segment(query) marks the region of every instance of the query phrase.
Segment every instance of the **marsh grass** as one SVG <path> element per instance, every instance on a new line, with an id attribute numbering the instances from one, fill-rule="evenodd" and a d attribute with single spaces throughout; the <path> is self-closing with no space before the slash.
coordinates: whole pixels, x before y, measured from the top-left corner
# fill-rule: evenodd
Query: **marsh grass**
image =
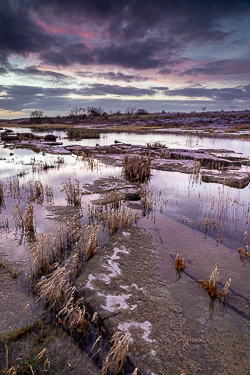
<path id="1" fill-rule="evenodd" d="M 49 358 L 45 355 L 46 351 L 46 348 L 43 348 L 40 352 L 35 348 L 27 352 L 21 353 L 16 358 L 12 358 L 14 357 L 5 345 L 6 351 L 6 365 L 2 369 L 2 374 L 9 375 L 21 375 L 25 374 L 36 375 L 41 375 L 50 374 L 50 362 Z"/>
<path id="2" fill-rule="evenodd" d="M 80 184 L 78 180 L 76 178 L 73 183 L 70 178 L 67 178 L 62 184 L 63 188 L 60 190 L 63 191 L 65 193 L 65 197 L 68 205 L 73 206 L 79 206 L 81 205 L 81 201 L 82 191 L 80 188 Z"/>
<path id="3" fill-rule="evenodd" d="M 217 284 L 218 284 L 219 271 L 217 266 L 215 265 L 208 279 L 199 281 L 200 283 L 205 289 L 212 298 L 216 298 L 218 294 Z"/>
<path id="4" fill-rule="evenodd" d="M 19 205 L 20 204 L 14 204 L 12 212 L 12 219 L 10 220 L 14 221 L 15 227 L 17 231 L 19 230 L 23 231 L 24 229 L 24 222 L 23 213 Z"/>
<path id="5" fill-rule="evenodd" d="M 76 302 L 74 301 L 75 297 L 75 292 L 76 288 L 74 286 L 71 290 L 68 300 L 63 308 L 59 312 L 56 316 L 57 319 L 61 319 L 63 326 L 72 332 L 76 331 L 81 334 L 85 334 L 90 325 L 90 324 L 86 318 L 86 312 L 83 298 L 79 298 Z"/>
<path id="6" fill-rule="evenodd" d="M 186 265 L 186 264 L 185 260 L 181 254 L 177 254 L 174 262 L 174 265 L 177 271 L 183 271 L 185 269 Z"/>
<path id="7" fill-rule="evenodd" d="M 145 183 L 144 185 L 143 183 L 140 194 L 140 198 L 142 205 L 143 208 L 142 211 L 143 216 L 149 215 L 153 208 L 153 203 L 154 201 L 153 196 L 154 194 L 153 190 L 148 190 Z"/>
<path id="8" fill-rule="evenodd" d="M 144 182 L 149 180 L 151 171 L 151 161 L 150 157 L 134 155 L 125 155 L 123 159 L 123 172 L 125 176 L 126 179 L 132 182 Z"/>
<path id="9" fill-rule="evenodd" d="M 86 255 L 87 260 L 90 260 L 95 254 L 98 247 L 98 234 L 97 234 L 93 225 L 88 225 L 86 228 L 86 229 L 84 237 L 84 251 Z M 99 230 L 99 228 L 96 229 Z"/>
<path id="10" fill-rule="evenodd" d="M 240 258 L 243 262 L 246 258 L 250 257 L 249 247 L 248 242 L 248 232 L 246 231 L 244 232 L 243 247 L 242 245 L 239 249 L 238 247 L 238 251 L 240 254 Z"/>
<path id="11" fill-rule="evenodd" d="M 100 138 L 100 134 L 99 130 L 95 129 L 83 128 L 74 128 L 74 127 L 67 130 L 67 138 L 76 140 L 87 139 L 95 138 L 96 139 Z"/>
<path id="12" fill-rule="evenodd" d="M 51 269 L 50 267 L 56 262 L 60 260 L 60 253 L 58 249 L 57 242 L 57 238 L 52 234 L 39 234 L 38 240 L 34 244 L 30 246 L 31 262 L 31 267 L 33 275 L 37 277 L 48 274 Z"/>
<path id="13" fill-rule="evenodd" d="M 111 235 L 121 228 L 125 228 L 131 226 L 133 220 L 132 209 L 128 207 L 128 203 L 124 202 L 117 207 L 116 203 L 107 204 L 103 205 L 102 204 L 91 206 L 89 206 L 88 213 L 89 220 L 93 222 L 97 221 L 99 223 L 101 222 L 103 226 L 103 231 L 107 227 L 110 235 Z"/>
<path id="14" fill-rule="evenodd" d="M 229 278 L 229 279 L 225 284 L 225 285 L 221 291 L 220 292 L 220 299 L 224 304 L 226 301 L 226 299 L 228 294 L 228 290 L 230 286 L 231 282 L 231 278 Z"/>
<path id="15" fill-rule="evenodd" d="M 2 182 L 0 180 L 0 206 L 3 206 L 4 204 L 4 186 Z"/>
<path id="16" fill-rule="evenodd" d="M 71 295 L 72 287 L 70 286 L 72 277 L 73 279 L 75 274 L 73 267 L 73 261 L 72 257 L 66 261 L 65 265 L 60 267 L 56 263 L 54 266 L 54 271 L 50 274 L 46 276 L 42 276 L 40 280 L 36 286 L 36 290 L 39 295 L 39 300 L 43 301 L 49 307 L 51 311 L 57 312 L 58 310 L 63 308 Z"/>
<path id="17" fill-rule="evenodd" d="M 111 349 L 108 354 L 104 363 L 101 371 L 101 375 L 106 375 L 110 372 L 115 375 L 119 373 L 123 368 L 125 364 L 129 346 L 129 342 L 128 337 L 126 334 L 117 331 L 113 336 L 110 341 L 111 346 L 112 345 Z"/>
<path id="18" fill-rule="evenodd" d="M 26 208 L 24 215 L 24 228 L 25 232 L 34 232 L 35 230 L 34 221 L 35 223 L 34 206 L 31 204 L 29 204 Z"/>

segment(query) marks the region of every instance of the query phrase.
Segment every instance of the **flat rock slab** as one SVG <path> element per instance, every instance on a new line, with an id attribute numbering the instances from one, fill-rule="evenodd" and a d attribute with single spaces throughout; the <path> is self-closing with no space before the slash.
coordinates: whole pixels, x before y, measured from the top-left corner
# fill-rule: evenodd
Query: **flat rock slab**
<path id="1" fill-rule="evenodd" d="M 125 332 L 128 336 L 130 343 L 128 356 L 131 362 L 139 369 L 139 373 L 146 374 L 179 374 L 179 368 L 188 368 L 193 375 L 201 366 L 191 359 L 185 351 L 186 340 L 180 308 L 171 298 L 170 293 L 165 282 L 162 282 L 158 272 L 158 261 L 157 256 L 153 249 L 152 235 L 143 229 L 132 228 L 119 230 L 97 253 L 87 264 L 82 275 L 76 280 L 77 295 L 83 296 L 88 310 L 93 312 L 97 311 L 107 334 L 110 338 L 117 330 Z"/>
<path id="2" fill-rule="evenodd" d="M 154 169 L 158 170 L 171 171 L 177 172 L 188 173 L 190 174 L 194 172 L 195 168 L 199 167 L 199 162 L 192 160 L 180 159 L 182 160 L 164 159 L 153 159 L 151 163 L 151 167 Z"/>
<path id="3" fill-rule="evenodd" d="M 0 334 L 7 333 L 11 329 L 19 327 L 23 325 L 32 323 L 34 319 L 39 317 L 42 315 L 42 311 L 37 305 L 32 295 L 28 295 L 27 281 L 24 279 L 22 267 L 20 262 L 10 261 L 0 254 L 0 264 L 1 262 L 0 271 Z M 13 273 L 17 274 L 15 278 L 13 278 Z"/>
<path id="4" fill-rule="evenodd" d="M 134 200 L 138 200 L 140 199 L 139 194 L 140 196 L 141 187 L 139 184 L 127 182 L 127 181 L 113 177 L 108 177 L 110 178 L 100 178 L 95 180 L 91 183 L 84 184 L 83 189 L 83 193 L 86 194 L 102 193 L 116 191 L 121 194 L 122 198 L 125 199 Z"/>
<path id="5" fill-rule="evenodd" d="M 239 188 L 244 188 L 249 184 L 250 180 L 250 173 L 243 172 L 235 170 L 236 171 L 230 170 L 225 171 L 211 170 L 203 170 L 201 173 L 201 179 L 203 182 L 224 184 L 230 187 Z"/>

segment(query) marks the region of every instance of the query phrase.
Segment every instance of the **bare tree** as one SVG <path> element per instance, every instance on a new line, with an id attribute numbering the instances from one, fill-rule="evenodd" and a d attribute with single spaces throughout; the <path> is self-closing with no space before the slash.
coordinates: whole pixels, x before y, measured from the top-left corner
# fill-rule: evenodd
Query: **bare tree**
<path id="1" fill-rule="evenodd" d="M 30 117 L 32 119 L 40 119 L 44 116 L 44 112 L 39 110 L 34 110 L 36 111 L 31 112 Z"/>

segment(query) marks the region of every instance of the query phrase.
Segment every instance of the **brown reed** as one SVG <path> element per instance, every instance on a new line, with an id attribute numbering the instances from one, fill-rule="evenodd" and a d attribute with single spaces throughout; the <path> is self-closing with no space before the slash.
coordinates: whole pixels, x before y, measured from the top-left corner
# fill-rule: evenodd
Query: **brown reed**
<path id="1" fill-rule="evenodd" d="M 123 172 L 125 176 L 129 181 L 136 182 L 144 182 L 148 180 L 150 176 L 151 168 L 151 161 L 150 157 L 134 155 L 125 155 L 123 159 Z"/>
<path id="2" fill-rule="evenodd" d="M 185 260 L 181 254 L 177 254 L 175 260 L 174 264 L 176 269 L 176 270 L 181 271 L 183 271 L 185 269 L 186 265 L 186 264 Z"/>
<path id="3" fill-rule="evenodd" d="M 125 364 L 129 346 L 129 342 L 128 337 L 126 334 L 117 331 L 113 336 L 110 341 L 112 347 L 109 352 L 104 363 L 101 371 L 101 375 L 106 375 L 109 371 L 115 375 L 119 373 L 123 368 Z"/>
<path id="4" fill-rule="evenodd" d="M 219 271 L 216 265 L 215 265 L 213 269 L 209 278 L 204 281 L 205 280 L 201 280 L 199 281 L 200 283 L 205 289 L 212 298 L 216 298 L 218 294 L 217 286 L 219 274 Z"/>

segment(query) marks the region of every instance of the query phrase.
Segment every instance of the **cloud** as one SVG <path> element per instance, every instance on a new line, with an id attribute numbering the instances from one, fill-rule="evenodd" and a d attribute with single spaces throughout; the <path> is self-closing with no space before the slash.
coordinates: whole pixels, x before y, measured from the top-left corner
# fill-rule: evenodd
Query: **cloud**
<path id="1" fill-rule="evenodd" d="M 250 101 L 250 85 L 246 85 L 248 86 L 229 88 L 221 88 L 219 89 L 215 88 L 211 89 L 201 88 L 187 88 L 172 90 L 168 90 L 163 93 L 167 96 L 183 96 L 189 98 L 208 98 L 214 101 L 235 101 L 239 100 L 244 101 Z"/>
<path id="2" fill-rule="evenodd" d="M 91 65 L 89 64 L 113 65 L 125 68 L 144 69 L 162 68 L 162 74 L 170 74 L 174 66 L 180 63 L 180 54 L 189 45 L 203 45 L 209 43 L 220 43 L 229 38 L 233 32 L 232 28 L 223 26 L 230 17 L 246 17 L 250 15 L 250 3 L 243 0 L 211 0 L 207 2 L 196 0 L 157 0 L 153 3 L 149 0 L 105 0 L 70 0 L 42 0 L 5 0 L 0 3 L 0 35 L 1 55 L 0 62 L 6 65 L 8 56 L 15 54 L 25 56 L 31 53 L 36 53 L 43 62 L 57 67 L 61 66 L 66 67 L 74 64 Z M 73 23 L 95 31 L 98 37 L 93 40 L 84 41 L 78 36 L 68 36 L 63 33 L 63 25 L 69 25 Z M 41 25 L 41 20 L 46 20 L 47 24 L 60 25 L 60 32 L 53 33 L 53 26 L 48 33 Z"/>
<path id="3" fill-rule="evenodd" d="M 141 89 L 129 86 L 125 87 L 114 85 L 110 85 L 94 84 L 80 89 L 59 87 L 55 88 L 49 88 L 29 86 L 0 86 L 0 90 L 2 93 L 2 97 L 0 94 L 0 109 L 13 110 L 29 108 L 39 108 L 44 107 L 45 104 L 51 107 L 51 103 L 55 103 L 60 109 L 62 103 L 73 102 L 69 95 L 80 96 L 101 96 L 114 95 L 120 97 L 125 97 L 134 96 L 132 97 L 153 96 L 157 91 L 150 89 Z M 84 99 L 79 99 L 75 99 L 80 101 Z M 56 106 L 54 109 L 57 110 Z"/>
<path id="4" fill-rule="evenodd" d="M 249 65 L 249 61 L 242 61 L 238 59 L 235 59 L 231 60 L 225 60 L 213 61 L 206 63 L 205 63 L 200 66 L 192 68 L 186 70 L 181 73 L 183 75 L 188 75 L 197 76 L 202 74 L 211 76 L 212 75 L 235 75 L 247 73 L 250 74 Z"/>
<path id="5" fill-rule="evenodd" d="M 41 70 L 39 69 L 35 66 L 30 66 L 22 69 L 20 68 L 10 68 L 9 71 L 18 75 L 29 76 L 35 76 L 33 77 L 41 76 L 46 78 L 47 77 L 54 79 L 58 80 L 57 81 L 70 79 L 71 81 L 72 79 L 72 77 L 64 74 L 48 70 Z M 0 71 L 1 73 L 1 69 Z"/>
<path id="6" fill-rule="evenodd" d="M 142 81 L 146 81 L 150 79 L 149 77 L 144 77 L 140 75 L 134 75 L 124 74 L 120 72 L 117 73 L 113 72 L 94 73 L 92 72 L 78 72 L 77 75 L 81 77 L 92 78 L 102 78 L 111 81 L 117 81 L 132 82 L 136 81 L 138 82 Z"/>

